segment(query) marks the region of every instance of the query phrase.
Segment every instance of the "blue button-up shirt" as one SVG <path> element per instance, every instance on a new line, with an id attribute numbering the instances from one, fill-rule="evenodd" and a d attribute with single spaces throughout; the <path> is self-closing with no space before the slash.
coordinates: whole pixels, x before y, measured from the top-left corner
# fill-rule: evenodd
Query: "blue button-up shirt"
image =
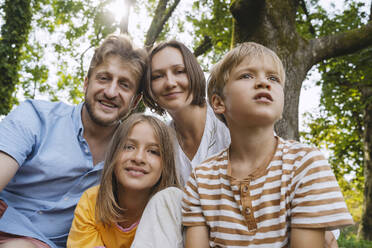
<path id="1" fill-rule="evenodd" d="M 0 122 L 0 150 L 14 158 L 20 166 L 16 174 L 0 194 L 0 198 L 8 204 L 8 208 L 0 219 L 0 231 L 25 236 L 34 237 L 47 243 L 52 247 L 64 247 L 72 221 L 74 209 L 82 193 L 88 188 L 99 183 L 99 175 L 103 167 L 103 162 L 93 166 L 93 160 L 87 143 L 83 136 L 83 127 L 81 117 L 82 104 L 71 106 L 61 102 L 55 103 L 43 101 L 27 100 L 19 106 Z M 1 165 L 0 170 L 4 170 Z"/>

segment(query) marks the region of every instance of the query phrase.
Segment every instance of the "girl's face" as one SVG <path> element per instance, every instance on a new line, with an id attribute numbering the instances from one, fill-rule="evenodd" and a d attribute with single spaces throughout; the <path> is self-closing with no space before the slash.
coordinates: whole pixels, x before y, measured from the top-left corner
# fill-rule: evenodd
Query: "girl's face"
<path id="1" fill-rule="evenodd" d="M 166 47 L 155 54 L 152 58 L 151 64 L 152 68 L 151 77 L 151 85 L 152 91 L 159 106 L 171 113 L 181 109 L 186 106 L 190 105 L 193 97 L 191 93 L 189 97 L 189 82 L 181 52 L 177 49 L 172 47 Z"/>
<path id="2" fill-rule="evenodd" d="M 152 127 L 148 122 L 141 122 L 134 125 L 129 133 L 122 151 L 118 154 L 119 158 L 114 171 L 118 184 L 118 191 L 134 191 L 150 193 L 151 189 L 160 179 L 162 172 L 162 160 L 160 154 L 160 145 Z"/>

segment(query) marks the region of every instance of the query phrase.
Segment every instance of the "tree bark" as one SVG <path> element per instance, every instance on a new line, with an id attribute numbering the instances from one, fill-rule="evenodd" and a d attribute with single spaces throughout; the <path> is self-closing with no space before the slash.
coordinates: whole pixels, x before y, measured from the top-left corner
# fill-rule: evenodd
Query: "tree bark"
<path id="1" fill-rule="evenodd" d="M 151 48 L 160 34 L 164 26 L 164 25 L 168 20 L 177 6 L 179 4 L 180 0 L 174 0 L 174 1 L 168 8 L 167 5 L 169 1 L 170 0 L 159 0 L 159 2 L 155 11 L 155 13 L 150 26 L 148 30 L 146 35 L 145 46 L 148 50 L 151 49 Z"/>
<path id="2" fill-rule="evenodd" d="M 365 87 L 361 90 L 363 98 L 365 100 L 366 104 L 364 112 L 364 127 L 363 140 L 364 145 L 363 149 L 364 155 L 364 179 L 365 181 L 364 196 L 363 213 L 360 226 L 359 227 L 359 232 L 358 236 L 366 240 L 372 240 L 372 177 L 372 85 L 370 85 Z"/>

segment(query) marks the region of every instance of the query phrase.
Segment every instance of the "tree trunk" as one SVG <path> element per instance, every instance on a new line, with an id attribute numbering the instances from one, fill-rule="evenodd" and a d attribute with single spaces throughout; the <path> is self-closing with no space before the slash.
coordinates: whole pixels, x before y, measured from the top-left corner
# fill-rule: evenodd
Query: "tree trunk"
<path id="1" fill-rule="evenodd" d="M 372 240 L 372 99 L 372 85 L 364 87 L 361 91 L 363 98 L 365 100 L 366 104 L 364 112 L 364 131 L 363 135 L 364 145 L 363 149 L 364 155 L 364 179 L 365 181 L 364 196 L 363 213 L 360 225 L 359 230 L 358 236 L 366 240 Z"/>

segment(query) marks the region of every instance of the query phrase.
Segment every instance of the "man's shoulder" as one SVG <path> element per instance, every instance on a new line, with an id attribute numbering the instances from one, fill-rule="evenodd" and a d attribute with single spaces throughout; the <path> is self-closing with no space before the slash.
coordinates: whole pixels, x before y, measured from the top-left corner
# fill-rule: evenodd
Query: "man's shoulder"
<path id="1" fill-rule="evenodd" d="M 25 111 L 32 109 L 36 112 L 39 113 L 48 114 L 59 115 L 63 115 L 69 113 L 75 109 L 78 105 L 72 105 L 62 102 L 53 102 L 49 101 L 41 100 L 28 99 L 21 103 L 19 107 L 17 107 L 25 110 L 27 110 Z"/>

